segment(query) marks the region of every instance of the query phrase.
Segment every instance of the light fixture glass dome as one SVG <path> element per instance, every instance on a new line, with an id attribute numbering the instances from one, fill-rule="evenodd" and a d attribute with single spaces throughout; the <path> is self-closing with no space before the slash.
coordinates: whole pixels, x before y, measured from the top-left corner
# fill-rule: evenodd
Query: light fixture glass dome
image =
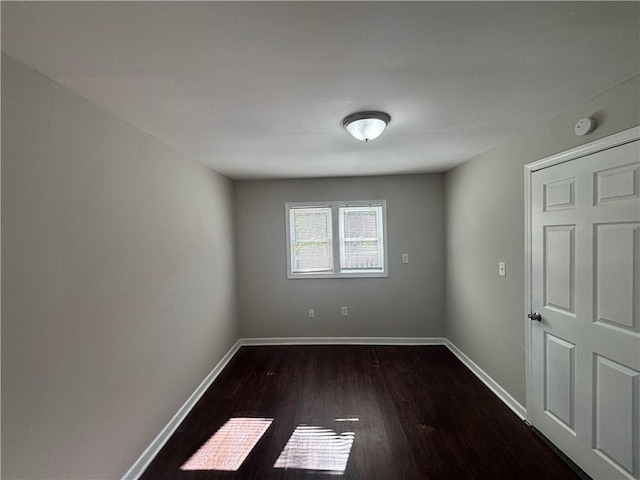
<path id="1" fill-rule="evenodd" d="M 376 138 L 384 131 L 391 118 L 389 115 L 383 112 L 368 111 L 355 113 L 346 117 L 343 121 L 343 127 L 355 138 L 362 141 L 367 142 Z"/>

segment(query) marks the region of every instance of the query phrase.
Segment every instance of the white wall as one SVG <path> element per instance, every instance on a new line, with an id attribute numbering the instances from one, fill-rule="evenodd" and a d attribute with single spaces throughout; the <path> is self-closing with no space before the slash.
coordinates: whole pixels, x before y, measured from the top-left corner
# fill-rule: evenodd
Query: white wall
<path id="1" fill-rule="evenodd" d="M 36 72 L 2 54 L 2 478 L 117 478 L 122 476 L 237 338 L 231 182 L 99 109 Z"/>
<path id="2" fill-rule="evenodd" d="M 640 77 L 634 78 L 541 125 L 509 143 L 494 149 L 446 173 L 445 180 L 447 270 L 446 301 L 447 307 L 446 336 L 523 405 L 525 401 L 524 286 L 524 164 L 635 126 L 640 125 Z M 587 136 L 579 137 L 572 132 L 577 119 L 593 115 L 599 122 L 599 128 Z M 507 277 L 498 277 L 498 261 L 507 262 Z"/>
<path id="3" fill-rule="evenodd" d="M 444 254 L 443 175 L 403 176 L 294 180 L 236 181 L 235 195 L 239 309 L 242 337 L 344 336 L 349 337 L 384 336 L 406 336 L 411 337 L 442 336 L 444 332 Z M 368 200 L 387 199 L 387 219 L 389 254 L 389 278 L 299 279 L 286 279 L 285 202 L 345 200 Z M 339 308 L 344 305 L 349 307 L 349 317 L 341 317 Z M 409 253 L 410 264 L 401 264 L 401 253 Z M 315 319 L 308 319 L 308 308 L 315 308 Z"/>

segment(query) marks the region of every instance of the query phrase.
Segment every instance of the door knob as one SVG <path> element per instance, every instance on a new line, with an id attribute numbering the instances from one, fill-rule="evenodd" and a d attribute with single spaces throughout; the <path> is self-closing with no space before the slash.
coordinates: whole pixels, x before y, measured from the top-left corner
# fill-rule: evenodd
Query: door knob
<path id="1" fill-rule="evenodd" d="M 527 315 L 530 320 L 541 321 L 541 316 L 539 313 L 535 312 Z"/>

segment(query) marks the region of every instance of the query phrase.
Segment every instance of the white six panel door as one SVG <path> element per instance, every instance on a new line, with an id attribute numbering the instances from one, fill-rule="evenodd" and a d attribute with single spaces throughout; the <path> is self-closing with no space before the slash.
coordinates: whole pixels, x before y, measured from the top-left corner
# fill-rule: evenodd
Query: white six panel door
<path id="1" fill-rule="evenodd" d="M 595 479 L 640 479 L 640 140 L 624 145 L 534 172 L 532 176 L 531 205 L 531 265 L 532 311 L 541 313 L 541 322 L 533 321 L 531 341 L 532 410 L 531 423 Z"/>

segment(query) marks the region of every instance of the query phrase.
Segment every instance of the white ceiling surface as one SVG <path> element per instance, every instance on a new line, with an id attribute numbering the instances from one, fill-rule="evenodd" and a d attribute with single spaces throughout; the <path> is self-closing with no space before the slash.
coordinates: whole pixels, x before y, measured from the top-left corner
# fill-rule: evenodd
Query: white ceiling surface
<path id="1" fill-rule="evenodd" d="M 640 43 L 639 4 L 635 2 L 492 3 L 488 2 L 335 2 L 260 3 L 228 2 L 2 2 L 2 49 L 145 132 L 234 179 L 343 176 L 445 171 L 639 73 Z M 342 117 L 362 109 L 381 109 L 393 117 L 383 136 L 368 144 L 355 141 L 341 127 Z"/>

